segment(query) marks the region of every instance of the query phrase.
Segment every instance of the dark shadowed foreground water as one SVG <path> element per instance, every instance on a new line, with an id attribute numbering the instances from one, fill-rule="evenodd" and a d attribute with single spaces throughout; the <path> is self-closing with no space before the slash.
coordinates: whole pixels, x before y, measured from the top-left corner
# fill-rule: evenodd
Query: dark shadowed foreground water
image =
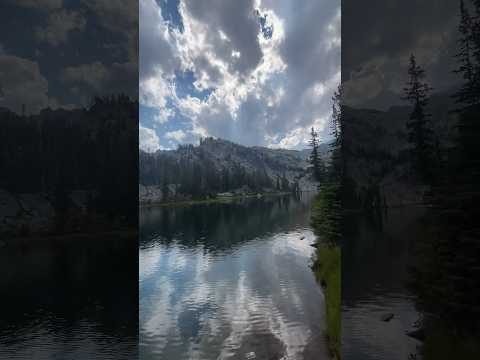
<path id="1" fill-rule="evenodd" d="M 228 204 L 205 204 L 186 207 L 155 207 L 142 209 L 140 215 L 140 359 L 188 360 L 201 359 L 307 359 L 318 360 L 327 359 L 325 342 L 322 335 L 324 323 L 324 301 L 322 291 L 316 282 L 309 266 L 312 253 L 314 236 L 309 226 L 309 209 L 311 197 L 304 194 L 301 200 L 290 197 L 275 197 L 259 199 L 246 199 Z"/>
<path id="2" fill-rule="evenodd" d="M 413 261 L 413 248 L 415 241 L 423 234 L 420 218 L 425 209 L 412 207 L 397 209 L 390 209 L 387 214 L 383 214 L 383 220 L 359 215 L 347 216 L 345 223 L 345 244 L 342 249 L 342 354 L 344 360 L 408 360 L 410 355 L 417 353 L 416 348 L 422 344 L 404 333 L 414 329 L 414 324 L 418 319 L 414 295 L 408 291 L 409 269 Z M 393 317 L 389 322 L 382 321 L 382 316 L 393 313 Z"/>
<path id="3" fill-rule="evenodd" d="M 138 264 L 136 235 L 127 237 L 114 235 L 95 238 L 81 238 L 49 240 L 41 239 L 1 242 L 0 251 L 0 359 L 71 360 L 97 359 L 102 360 L 128 360 L 138 358 Z"/>

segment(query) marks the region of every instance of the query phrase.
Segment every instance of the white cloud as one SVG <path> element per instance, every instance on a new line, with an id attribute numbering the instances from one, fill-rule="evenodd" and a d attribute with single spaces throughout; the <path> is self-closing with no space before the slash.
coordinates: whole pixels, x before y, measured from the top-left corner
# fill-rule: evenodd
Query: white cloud
<path id="1" fill-rule="evenodd" d="M 335 48 L 340 48 L 341 44 L 341 13 L 340 8 L 338 8 L 335 15 L 331 21 L 327 24 L 326 29 L 328 36 L 325 37 L 324 41 L 326 45 L 326 50 L 329 51 Z"/>
<path id="2" fill-rule="evenodd" d="M 0 107 L 5 107 L 19 113 L 22 111 L 23 104 L 25 105 L 26 113 L 29 114 L 36 113 L 42 109 L 50 105 L 51 101 L 48 96 L 48 80 L 41 74 L 38 63 L 29 60 L 14 56 L 0 54 L 0 69 L 9 69 L 0 73 L 0 81 L 2 93 L 2 97 L 0 97 Z"/>
<path id="3" fill-rule="evenodd" d="M 167 103 L 167 98 L 174 96 L 174 90 L 171 83 L 163 77 L 163 72 L 159 69 L 154 76 L 148 77 L 140 80 L 139 86 L 140 94 L 140 103 L 147 106 L 152 107 L 156 107 L 162 109 L 166 107 Z"/>
<path id="4" fill-rule="evenodd" d="M 138 68 L 136 64 L 131 62 L 121 63 L 114 63 L 107 66 L 101 62 L 95 61 L 96 62 L 74 66 L 69 66 L 62 70 L 61 75 L 61 81 L 70 85 L 73 90 L 81 97 L 80 102 L 87 105 L 91 100 L 92 95 L 99 96 L 124 93 L 133 97 L 137 97 L 136 92 L 138 88 Z"/>
<path id="5" fill-rule="evenodd" d="M 153 118 L 154 122 L 159 124 L 163 124 L 167 123 L 170 117 L 174 116 L 175 112 L 173 109 L 168 108 L 164 108 L 164 109 L 159 110 L 157 114 L 155 114 Z"/>
<path id="6" fill-rule="evenodd" d="M 307 144 L 311 137 L 310 132 L 312 126 L 316 129 L 326 129 L 328 125 L 329 117 L 328 115 L 324 116 L 326 117 L 316 118 L 309 127 L 299 127 L 292 130 L 287 133 L 284 137 L 279 140 L 278 137 L 274 138 L 269 138 L 265 139 L 269 141 L 266 146 L 273 148 L 294 148 L 303 147 Z"/>
<path id="7" fill-rule="evenodd" d="M 180 66 L 180 64 L 174 44 L 175 39 L 169 32 L 167 24 L 163 19 L 160 8 L 154 0 L 140 0 L 139 7 L 139 18 L 141 19 L 139 25 L 139 47 L 140 51 L 139 55 L 140 65 L 139 63 L 140 82 L 145 81 L 152 77 L 157 78 L 170 78 L 174 75 L 174 70 Z"/>
<path id="8" fill-rule="evenodd" d="M 156 133 L 155 130 L 148 128 L 145 127 L 140 124 L 139 127 L 139 146 L 141 150 L 148 152 L 154 152 L 162 148 L 160 146 L 159 138 Z"/>
<path id="9" fill-rule="evenodd" d="M 350 106 L 357 106 L 369 100 L 371 100 L 378 96 L 382 91 L 385 85 L 385 80 L 384 76 L 387 59 L 384 57 L 378 57 L 372 59 L 364 64 L 364 66 L 356 72 L 349 74 L 349 80 L 344 82 L 344 99 L 346 104 Z"/>
<path id="10" fill-rule="evenodd" d="M 292 5 L 288 0 L 272 1 L 268 0 L 234 1 L 212 0 L 208 2 L 185 0 L 180 3 L 179 11 L 182 18 L 183 32 L 178 29 L 169 29 L 163 19 L 160 9 L 154 0 L 141 0 L 140 5 L 140 59 L 140 100 L 142 104 L 164 110 L 173 104 L 180 114 L 191 121 L 192 135 L 206 134 L 231 140 L 249 145 L 263 145 L 274 146 L 273 140 L 290 147 L 305 147 L 303 133 L 315 124 L 319 125 L 319 134 L 324 137 L 328 132 L 325 122 L 317 119 L 325 119 L 331 111 L 331 97 L 340 80 L 340 31 L 340 4 L 335 0 L 310 0 L 294 11 L 287 11 Z M 175 89 L 175 70 L 182 72 L 188 70 L 192 71 L 196 79 L 193 85 L 199 90 L 212 89 L 210 96 L 203 100 L 188 94 L 178 98 Z M 273 28 L 271 39 L 262 33 L 256 11 L 266 18 L 266 26 Z M 191 140 L 191 136 L 184 136 L 183 141 Z"/>
<path id="11" fill-rule="evenodd" d="M 44 27 L 37 28 L 35 32 L 36 38 L 53 46 L 57 46 L 66 42 L 69 33 L 74 30 L 78 30 L 80 31 L 84 29 L 86 22 L 84 18 L 79 12 L 62 10 L 51 13 L 48 18 L 47 25 Z"/>
<path id="12" fill-rule="evenodd" d="M 165 138 L 175 140 L 178 142 L 180 142 L 186 137 L 186 133 L 184 131 L 180 130 L 177 130 L 175 131 L 168 132 L 165 134 Z"/>
<path id="13" fill-rule="evenodd" d="M 121 42 L 125 50 L 128 54 L 129 62 L 133 63 L 137 63 L 138 59 L 138 45 L 139 9 L 137 1 L 127 0 L 81 0 L 83 4 L 95 13 L 98 18 L 98 25 L 103 27 L 111 31 L 117 35 L 121 34 L 128 41 Z"/>

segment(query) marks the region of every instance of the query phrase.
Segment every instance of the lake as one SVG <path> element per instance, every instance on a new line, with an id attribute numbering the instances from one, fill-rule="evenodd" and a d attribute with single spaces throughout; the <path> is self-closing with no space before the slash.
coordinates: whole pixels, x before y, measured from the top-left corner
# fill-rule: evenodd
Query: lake
<path id="1" fill-rule="evenodd" d="M 0 241 L 0 297 L 2 306 L 0 312 L 0 359 L 19 360 L 29 359 L 42 360 L 83 360 L 88 359 L 111 360 L 129 360 L 138 358 L 138 278 L 137 235 L 115 235 L 92 237 L 77 236 L 59 238 Z"/>
<path id="2" fill-rule="evenodd" d="M 410 355 L 419 353 L 420 342 L 407 336 L 404 332 L 414 330 L 414 323 L 420 318 L 415 306 L 415 296 L 408 290 L 409 272 L 410 267 L 414 262 L 414 247 L 416 240 L 421 237 L 424 231 L 420 220 L 425 211 L 422 207 L 404 207 L 406 208 L 390 209 L 381 218 L 362 215 L 348 215 L 344 223 L 344 243 L 342 250 L 342 352 L 343 360 L 398 360 L 408 360 Z M 391 321 L 383 321 L 382 317 L 388 314 L 393 314 Z M 420 359 L 419 354 L 415 359 Z"/>
<path id="3" fill-rule="evenodd" d="M 325 310 L 323 293 L 310 268 L 314 248 L 310 246 L 315 238 L 309 225 L 311 194 L 304 194 L 300 197 L 286 196 L 265 197 L 258 199 L 243 199 L 226 203 L 199 204 L 189 206 L 147 207 L 140 210 L 139 288 L 140 359 L 311 359 L 328 359 L 327 346 L 323 335 Z"/>

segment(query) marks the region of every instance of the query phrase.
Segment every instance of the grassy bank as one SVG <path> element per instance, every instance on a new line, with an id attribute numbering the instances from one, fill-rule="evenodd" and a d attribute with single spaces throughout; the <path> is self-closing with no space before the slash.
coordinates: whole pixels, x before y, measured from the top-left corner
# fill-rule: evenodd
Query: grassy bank
<path id="1" fill-rule="evenodd" d="M 317 247 L 316 254 L 312 268 L 317 280 L 324 289 L 326 312 L 326 328 L 325 333 L 328 343 L 329 350 L 333 359 L 339 360 L 341 357 L 340 353 L 341 341 L 341 250 L 338 244 L 341 235 L 340 230 L 341 207 L 338 200 L 339 196 L 339 187 L 335 184 L 325 184 L 312 204 L 311 224 L 317 237 Z"/>
<path id="2" fill-rule="evenodd" d="M 320 244 L 317 248 L 316 255 L 316 260 L 312 268 L 315 274 L 317 281 L 321 284 L 324 289 L 325 302 L 326 306 L 326 328 L 325 332 L 328 342 L 329 349 L 334 359 L 340 359 L 341 325 L 341 254 L 340 247 L 335 245 Z"/>

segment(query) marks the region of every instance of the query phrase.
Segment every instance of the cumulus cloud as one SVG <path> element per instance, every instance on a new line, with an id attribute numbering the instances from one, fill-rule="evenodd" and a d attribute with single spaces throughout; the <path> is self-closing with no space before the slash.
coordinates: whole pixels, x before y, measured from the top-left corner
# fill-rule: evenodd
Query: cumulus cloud
<path id="1" fill-rule="evenodd" d="M 327 118 L 331 109 L 331 97 L 340 80 L 340 3 L 334 0 L 310 0 L 297 7 L 292 7 L 292 2 L 285 0 L 274 1 L 264 0 L 232 1 L 214 0 L 201 2 L 192 0 L 181 1 L 179 5 L 182 26 L 172 26 L 171 22 L 167 23 L 161 9 L 154 0 L 140 0 L 140 103 L 146 106 L 155 107 L 164 113 L 173 108 L 176 112 L 190 121 L 189 135 L 199 136 L 211 135 L 250 145 L 305 147 L 305 135 L 312 125 L 319 126 L 320 136 L 327 137 L 326 122 L 317 120 Z M 179 88 L 185 87 L 178 75 L 188 70 L 194 75 L 190 92 L 179 94 Z M 192 136 L 183 136 L 178 142 L 190 140 Z M 195 93 L 206 91 L 208 95 L 200 96 Z M 167 117 L 174 118 L 171 111 Z"/>
<path id="2" fill-rule="evenodd" d="M 136 64 L 128 62 L 126 63 L 116 63 L 106 66 L 102 62 L 96 61 L 92 63 L 75 66 L 69 66 L 62 70 L 61 75 L 62 82 L 70 87 L 70 91 L 83 98 L 80 99 L 83 104 L 88 104 L 91 100 L 91 96 L 98 96 L 124 93 L 136 97 L 137 82 L 137 75 L 136 77 L 137 68 Z"/>
<path id="3" fill-rule="evenodd" d="M 77 102 L 84 106 L 89 104 L 94 96 L 101 96 L 122 93 L 138 99 L 138 3 L 130 0 L 109 1 L 105 0 L 82 0 L 77 3 L 76 11 L 63 10 L 54 12 L 49 16 L 47 28 L 37 30 L 37 37 L 53 45 L 63 45 L 70 31 L 84 29 L 87 22 L 94 25 L 88 29 L 89 36 L 97 36 L 102 42 L 106 38 L 111 39 L 106 43 L 93 42 L 87 46 L 93 49 L 99 46 L 103 48 L 113 48 L 111 56 L 102 56 L 100 60 L 95 60 L 85 63 L 68 65 L 59 71 L 59 80 L 66 93 Z M 95 49 L 92 55 L 95 56 Z"/>
<path id="4" fill-rule="evenodd" d="M 93 12 L 96 16 L 98 20 L 97 25 L 102 28 L 101 33 L 105 29 L 110 31 L 116 35 L 122 35 L 126 41 L 118 42 L 128 55 L 129 62 L 137 64 L 138 58 L 138 43 L 139 9 L 137 1 L 127 0 L 118 0 L 114 1 L 108 0 L 81 0 L 81 3 Z"/>
<path id="5" fill-rule="evenodd" d="M 53 46 L 57 46 L 67 41 L 68 34 L 72 31 L 77 30 L 81 31 L 85 27 L 86 21 L 84 17 L 79 12 L 73 11 L 62 10 L 60 11 L 52 12 L 48 18 L 47 25 L 44 27 L 38 27 L 35 33 L 38 40 L 46 42 Z"/>
<path id="6" fill-rule="evenodd" d="M 0 84 L 1 88 L 0 107 L 5 107 L 19 113 L 23 111 L 23 104 L 27 114 L 36 113 L 42 109 L 50 105 L 54 105 L 48 97 L 48 81 L 41 73 L 39 69 L 38 63 L 15 56 L 0 54 L 0 69 L 8 69 L 8 71 L 0 71 Z"/>
<path id="7" fill-rule="evenodd" d="M 130 31 L 134 27 L 138 25 L 138 4 L 136 1 L 126 0 L 119 0 L 115 1 L 107 0 L 81 0 L 83 4 L 84 4 L 91 9 L 102 19 L 101 24 L 103 26 L 109 28 L 115 33 Z"/>
<path id="8" fill-rule="evenodd" d="M 139 63 L 140 81 L 153 77 L 160 78 L 173 76 L 175 68 L 180 66 L 177 58 L 175 54 L 175 49 L 173 45 L 173 38 L 170 33 L 167 25 L 162 16 L 160 8 L 154 0 L 141 0 L 139 6 L 139 16 L 140 20 L 139 27 L 140 34 L 139 41 Z"/>
<path id="9" fill-rule="evenodd" d="M 447 91 L 456 85 L 458 78 L 452 71 L 456 66 L 453 55 L 457 50 L 457 33 L 459 6 L 458 1 L 441 1 L 431 0 L 419 2 L 414 0 L 397 1 L 393 2 L 374 0 L 367 8 L 359 1 L 346 1 L 342 7 L 342 15 L 344 19 L 344 28 L 342 32 L 343 53 L 342 74 L 345 91 L 345 100 L 349 106 L 370 107 L 384 109 L 392 105 L 402 104 L 400 97 L 407 78 L 407 71 L 410 54 L 415 54 L 417 61 L 426 71 L 427 79 L 436 91 Z M 398 19 L 409 18 L 408 24 L 398 25 Z"/>
<path id="10" fill-rule="evenodd" d="M 172 117 L 175 113 L 176 112 L 172 109 L 166 108 L 164 110 L 160 111 L 156 114 L 154 116 L 154 122 L 161 124 L 167 123 L 170 117 Z"/>
<path id="11" fill-rule="evenodd" d="M 178 142 L 182 141 L 186 136 L 185 132 L 181 130 L 178 130 L 174 131 L 168 132 L 165 134 L 165 138 L 169 139 L 173 139 L 177 141 Z"/>
<path id="12" fill-rule="evenodd" d="M 148 152 L 154 152 L 162 148 L 160 146 L 159 138 L 156 133 L 155 130 L 148 128 L 145 127 L 140 124 L 139 127 L 139 146 L 141 150 Z"/>
<path id="13" fill-rule="evenodd" d="M 63 5 L 63 0 L 6 0 L 9 2 L 17 6 L 20 6 L 26 8 L 34 8 L 50 10 L 51 9 L 57 9 L 62 7 Z"/>
<path id="14" fill-rule="evenodd" d="M 104 0 L 84 0 L 74 1 L 52 0 L 5 0 L 5 10 L 0 13 L 3 36 L 0 52 L 21 57 L 36 64 L 36 71 L 29 65 L 26 74 L 6 73 L 1 76 L 10 77 L 14 75 L 23 79 L 23 84 L 10 84 L 0 83 L 5 93 L 12 92 L 12 88 L 24 87 L 25 97 L 35 98 L 35 105 L 27 105 L 27 111 L 38 108 L 40 103 L 52 107 L 80 107 L 89 104 L 94 96 L 123 93 L 138 99 L 138 2 L 129 0 L 108 1 Z M 10 73 L 10 65 L 1 69 Z"/>
<path id="15" fill-rule="evenodd" d="M 262 51 L 259 42 L 259 34 L 260 26 L 258 18 L 255 13 L 254 0 L 236 1 L 213 0 L 208 1 L 185 0 L 181 5 L 181 11 L 184 21 L 184 27 L 186 21 L 191 30 L 198 30 L 190 35 L 200 35 L 202 45 L 211 51 L 217 60 L 221 61 L 233 73 L 237 72 L 241 75 L 248 75 L 259 63 L 262 57 Z M 221 31 L 211 31 L 217 28 Z M 196 56 L 190 60 L 195 60 Z"/>

